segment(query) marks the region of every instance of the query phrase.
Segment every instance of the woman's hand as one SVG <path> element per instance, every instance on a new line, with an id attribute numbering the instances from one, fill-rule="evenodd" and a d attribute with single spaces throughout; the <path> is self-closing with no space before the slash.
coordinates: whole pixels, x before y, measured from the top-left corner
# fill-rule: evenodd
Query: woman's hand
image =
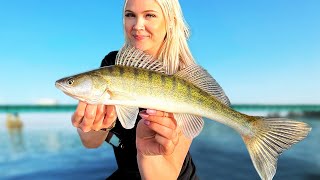
<path id="1" fill-rule="evenodd" d="M 177 125 L 172 113 L 168 113 L 160 111 L 153 110 L 149 110 L 139 113 L 143 120 L 140 120 L 137 126 L 136 137 L 137 155 L 137 159 L 140 173 L 143 179 L 177 179 L 179 175 L 184 161 L 187 153 L 190 147 L 192 140 L 185 137 L 181 132 Z"/>
<path id="2" fill-rule="evenodd" d="M 93 105 L 80 101 L 76 109 L 76 110 L 72 116 L 72 125 L 80 129 L 84 132 L 88 132 L 92 130 L 97 131 L 98 131 L 103 128 L 107 128 L 110 127 L 117 117 L 114 106 L 100 105 Z"/>
<path id="3" fill-rule="evenodd" d="M 100 129 L 105 128 L 109 128 L 113 124 L 117 117 L 114 106 L 100 105 L 91 105 L 80 101 L 75 112 L 74 113 L 71 118 L 73 126 L 77 127 L 79 135 L 83 145 L 88 148 L 96 148 L 100 146 L 105 140 L 108 134 L 108 131 L 100 131 Z"/>
<path id="4" fill-rule="evenodd" d="M 141 112 L 140 115 L 142 118 L 137 127 L 136 142 L 137 149 L 138 153 L 145 155 L 170 155 L 174 150 L 179 141 L 180 131 L 177 125 L 172 113 L 167 113 L 162 111 L 152 110 L 148 109 L 148 110 Z"/>

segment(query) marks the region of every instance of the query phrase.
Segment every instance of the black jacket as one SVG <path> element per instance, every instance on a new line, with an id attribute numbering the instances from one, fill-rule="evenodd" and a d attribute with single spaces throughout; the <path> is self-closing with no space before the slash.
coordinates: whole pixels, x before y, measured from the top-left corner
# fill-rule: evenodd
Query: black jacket
<path id="1" fill-rule="evenodd" d="M 115 127 L 110 131 L 121 140 L 119 146 L 113 146 L 114 151 L 118 167 L 118 170 L 116 171 L 109 177 L 106 179 L 119 179 L 123 180 L 128 179 L 132 180 L 133 179 L 141 179 L 137 163 L 137 151 L 135 141 L 136 143 L 136 131 L 137 123 L 142 119 L 138 115 L 136 123 L 133 129 L 124 129 L 121 125 L 119 121 L 117 120 Z M 181 170 L 180 174 L 178 178 L 180 180 L 191 180 L 198 179 L 196 175 L 196 168 L 192 160 L 190 153 L 188 152 Z M 117 53 L 117 51 L 112 51 L 103 59 L 101 63 L 101 67 L 105 66 L 114 65 Z"/>

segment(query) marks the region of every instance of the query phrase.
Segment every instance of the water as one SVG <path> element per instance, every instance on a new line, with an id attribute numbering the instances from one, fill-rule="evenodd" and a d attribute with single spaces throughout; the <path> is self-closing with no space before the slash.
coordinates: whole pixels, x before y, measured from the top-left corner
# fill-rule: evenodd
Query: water
<path id="1" fill-rule="evenodd" d="M 247 150 L 240 136 L 230 128 L 212 121 L 206 121 L 206 126 L 200 136 L 194 140 L 191 148 L 191 152 L 199 173 L 200 179 L 219 179 L 223 180 L 228 179 L 234 179 L 249 180 L 260 179 L 252 163 Z M 286 179 L 295 180 L 320 179 L 320 153 L 319 155 L 320 147 L 319 139 L 320 135 L 320 119 L 314 118 L 294 118 L 297 120 L 307 122 L 313 129 L 307 138 L 283 153 L 279 158 L 277 172 L 274 178 L 279 180 Z"/>
<path id="2" fill-rule="evenodd" d="M 106 144 L 97 149 L 87 149 L 83 147 L 74 127 L 71 126 L 70 119 L 71 113 L 50 113 L 46 114 L 40 113 L 37 114 L 21 114 L 20 116 L 24 123 L 24 128 L 22 134 L 22 143 L 18 143 L 10 138 L 8 131 L 4 127 L 5 115 L 0 114 L 0 179 L 42 179 L 103 179 L 117 168 L 113 153 L 112 147 Z"/>
<path id="3" fill-rule="evenodd" d="M 106 144 L 97 149 L 87 149 L 82 146 L 76 131 L 71 125 L 70 120 L 71 113 L 25 113 L 27 114 L 19 114 L 24 123 L 24 127 L 21 136 L 17 133 L 14 139 L 10 138 L 9 134 L 5 127 L 5 114 L 0 114 L 0 179 L 10 180 L 13 179 L 78 179 L 103 179 L 112 173 L 117 168 L 112 149 L 110 145 Z M 260 179 L 252 164 L 246 148 L 241 138 L 236 132 L 229 128 L 213 121 L 207 120 L 204 129 L 200 135 L 194 140 L 190 150 L 197 168 L 200 179 L 232 179 L 249 180 Z M 295 145 L 290 149 L 282 154 L 279 159 L 277 173 L 274 179 L 288 179 L 293 180 L 320 179 L 320 145 L 319 141 L 320 133 L 320 119 L 314 118 L 300 118 L 299 120 L 309 123 L 313 129 L 307 139 Z"/>

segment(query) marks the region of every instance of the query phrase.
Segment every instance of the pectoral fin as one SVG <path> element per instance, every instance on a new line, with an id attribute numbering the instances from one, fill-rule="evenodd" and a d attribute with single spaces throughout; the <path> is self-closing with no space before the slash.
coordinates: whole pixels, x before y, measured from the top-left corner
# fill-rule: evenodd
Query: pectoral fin
<path id="1" fill-rule="evenodd" d="M 132 97 L 125 93 L 116 91 L 111 91 L 113 92 L 108 92 L 109 97 L 106 97 L 104 101 L 104 105 L 105 104 L 115 105 L 115 109 L 119 120 L 120 121 L 122 126 L 126 129 L 130 129 L 134 127 L 138 113 L 139 113 L 139 108 L 134 106 L 130 106 L 120 105 L 122 101 L 136 101 Z"/>
<path id="2" fill-rule="evenodd" d="M 174 118 L 176 119 L 178 125 L 181 129 L 183 133 L 186 137 L 191 139 L 197 136 L 201 131 L 204 125 L 204 121 L 203 121 L 202 117 L 197 116 L 188 114 L 174 114 Z"/>
<path id="3" fill-rule="evenodd" d="M 119 120 L 120 121 L 122 126 L 126 129 L 132 129 L 134 127 L 137 116 L 139 112 L 139 108 L 137 107 L 127 106 L 115 105 L 116 112 Z"/>

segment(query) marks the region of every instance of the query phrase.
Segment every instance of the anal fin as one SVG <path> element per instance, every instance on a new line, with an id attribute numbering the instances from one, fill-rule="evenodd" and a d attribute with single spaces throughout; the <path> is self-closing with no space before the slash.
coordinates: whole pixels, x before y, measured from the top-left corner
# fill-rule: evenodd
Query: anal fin
<path id="1" fill-rule="evenodd" d="M 184 135 L 188 138 L 192 139 L 200 134 L 201 130 L 203 129 L 204 123 L 203 118 L 198 116 L 187 114 L 174 114 L 174 118 L 176 119 L 178 125 L 181 129 Z"/>

